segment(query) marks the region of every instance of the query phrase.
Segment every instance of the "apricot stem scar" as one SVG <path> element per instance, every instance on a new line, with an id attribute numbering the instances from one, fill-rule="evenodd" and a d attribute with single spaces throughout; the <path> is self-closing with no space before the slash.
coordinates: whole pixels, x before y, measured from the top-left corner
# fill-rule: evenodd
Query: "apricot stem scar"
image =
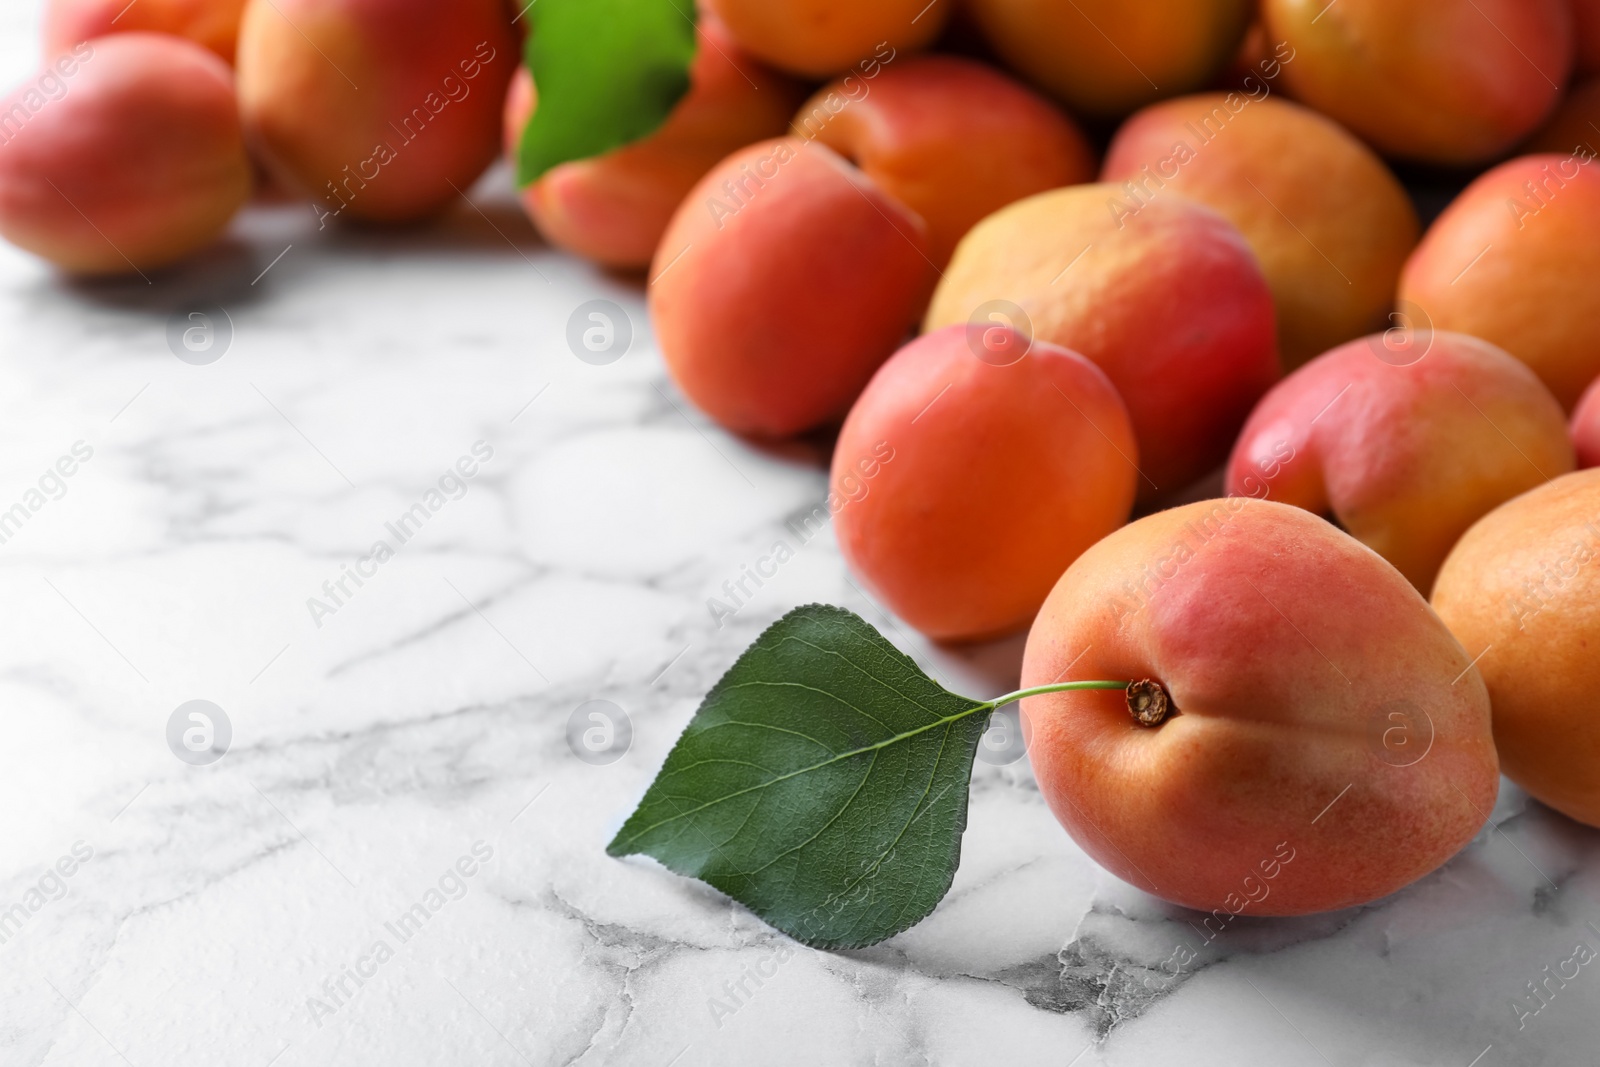
<path id="1" fill-rule="evenodd" d="M 1120 689 L 1125 691 L 1128 710 L 1135 720 L 1145 726 L 1158 726 L 1175 708 L 1168 693 L 1160 683 L 1150 678 L 1126 682 L 1098 680 L 1057 683 L 1020 690 L 995 699 L 986 705 L 990 709 L 998 708 L 1008 703 L 1029 697 L 1067 691 Z"/>

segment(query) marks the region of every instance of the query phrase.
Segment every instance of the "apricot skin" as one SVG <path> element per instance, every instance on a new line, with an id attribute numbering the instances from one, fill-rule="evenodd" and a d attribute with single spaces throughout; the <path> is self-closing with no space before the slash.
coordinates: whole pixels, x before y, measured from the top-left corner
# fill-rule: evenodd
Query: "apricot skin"
<path id="1" fill-rule="evenodd" d="M 824 87 L 802 107 L 793 125 L 796 136 L 813 137 L 859 165 L 880 187 L 920 214 L 930 227 L 933 259 L 938 266 L 947 263 L 958 240 L 982 218 L 1021 198 L 1056 187 L 1090 181 L 1094 175 L 1094 158 L 1086 139 L 1069 118 L 1044 99 L 985 64 L 949 55 L 904 58 L 870 81 L 852 75 Z"/>
<path id="2" fill-rule="evenodd" d="M 681 390 L 716 422 L 737 433 L 776 438 L 794 434 L 841 416 L 880 364 L 893 352 L 910 327 L 931 285 L 926 229 L 921 219 L 825 146 L 782 137 L 753 145 L 725 159 L 696 185 L 675 214 L 652 265 L 649 303 L 657 339 L 667 366 Z"/>
<path id="3" fill-rule="evenodd" d="M 1426 233 L 1402 273 L 1399 289 L 1401 309 L 1438 329 L 1471 334 L 1498 345 L 1532 367 L 1568 411 L 1584 389 L 1600 372 L 1600 347 L 1594 343 L 1594 323 L 1600 320 L 1600 242 L 1574 238 L 1600 231 L 1600 163 L 1559 155 L 1535 155 L 1509 160 L 1479 177 L 1451 204 Z"/>
<path id="4" fill-rule="evenodd" d="M 240 30 L 238 76 L 241 111 L 250 143 L 281 183 L 313 200 L 325 225 L 332 216 L 379 222 L 410 222 L 436 214 L 470 186 L 497 155 L 506 87 L 519 60 L 509 15 L 502 0 L 458 0 L 447 9 L 427 0 L 249 0 Z"/>
<path id="5" fill-rule="evenodd" d="M 1567 0 L 1415 0 L 1403 3 L 1384 0 L 1263 0 L 1262 15 L 1269 39 L 1288 41 L 1297 55 L 1282 74 L 1291 95 L 1337 121 L 1387 155 L 1436 164 L 1463 165 L 1487 161 L 1506 151 L 1538 126 L 1556 102 L 1570 70 L 1572 19 Z"/>
<path id="6" fill-rule="evenodd" d="M 1286 367 L 1297 367 L 1325 350 L 1384 326 L 1401 268 L 1421 233 L 1410 199 L 1381 159 L 1337 124 L 1302 106 L 1256 93 L 1205 94 L 1157 103 L 1128 119 L 1111 143 L 1102 172 L 1102 181 L 1133 184 L 1123 199 L 1135 206 L 1140 199 L 1178 193 L 1208 205 L 1239 228 L 1260 261 L 1276 302 L 1281 353 Z"/>
<path id="7" fill-rule="evenodd" d="M 46 9 L 43 33 L 45 54 L 55 55 L 67 52 L 77 43 L 120 32 L 159 32 L 184 37 L 210 50 L 230 64 L 234 61 L 238 33 L 245 0 L 139 0 L 131 5 L 127 0 L 51 0 Z"/>
<path id="8" fill-rule="evenodd" d="M 1228 468 L 1226 487 L 1230 494 L 1263 496 L 1319 514 L 1331 513 L 1345 530 L 1389 561 L 1426 596 L 1447 553 L 1472 523 L 1508 499 L 1574 468 L 1564 411 L 1530 369 L 1500 349 L 1470 336 L 1440 332 L 1425 341 L 1426 355 L 1400 366 L 1390 360 L 1411 360 L 1416 352 L 1386 349 L 1382 335 L 1352 342 L 1314 360 L 1282 381 L 1260 401 L 1241 433 Z"/>
<path id="9" fill-rule="evenodd" d="M 1571 434 L 1576 454 L 1577 464 L 1580 468 L 1600 467 L 1600 377 L 1584 393 L 1575 409 L 1571 424 Z"/>
<path id="10" fill-rule="evenodd" d="M 1527 153 L 1553 153 L 1565 156 L 1584 153 L 1591 157 L 1600 155 L 1600 78 L 1594 78 L 1584 83 L 1573 87 L 1551 118 L 1521 149 Z"/>
<path id="11" fill-rule="evenodd" d="M 696 182 L 727 155 L 752 143 L 783 134 L 802 91 L 794 81 L 771 70 L 742 51 L 713 17 L 703 16 L 699 23 L 700 44 L 690 73 L 690 90 L 655 134 L 597 157 L 561 164 L 521 191 L 522 204 L 543 236 L 554 245 L 606 266 L 629 270 L 647 267 L 675 211 Z M 536 93 L 530 71 L 518 66 L 507 97 L 504 137 L 507 156 L 514 162 L 523 132 L 535 106 Z"/>
<path id="12" fill-rule="evenodd" d="M 1139 3 L 1111 0 L 969 0 L 968 11 L 1006 64 L 1080 114 L 1117 118 L 1157 99 L 1200 89 L 1227 66 L 1244 37 L 1253 4 L 1245 0 L 1143 0 Z"/>
<path id="13" fill-rule="evenodd" d="M 951 641 L 993 636 L 1026 627 L 1061 571 L 1088 546 L 1126 521 L 1134 498 L 1136 447 L 1125 407 L 1105 374 L 1075 352 L 1038 342 L 1019 360 L 1006 366 L 980 359 L 971 346 L 982 343 L 964 327 L 953 326 L 925 335 L 900 350 L 880 369 L 846 418 L 834 456 L 831 489 L 841 504 L 834 523 L 842 553 L 856 576 L 891 610 L 930 638 Z M 893 456 L 869 476 L 861 461 L 880 457 L 887 448 Z M 1022 352 L 1026 339 L 1008 332 L 1005 343 Z"/>
<path id="14" fill-rule="evenodd" d="M 1600 74 L 1600 0 L 1573 0 L 1574 29 L 1577 41 L 1576 69 L 1583 74 L 1589 75 Z"/>
<path id="15" fill-rule="evenodd" d="M 1402 575 L 1362 545 L 1314 515 L 1285 505 L 1236 497 L 1173 508 L 1130 524 L 1081 555 L 1051 592 L 1029 634 L 1020 682 L 1025 687 L 1082 679 L 1155 679 L 1167 689 L 1179 712 L 1154 728 L 1135 723 L 1120 691 L 1082 691 L 1027 698 L 1021 705 L 1030 760 L 1046 802 L 1080 847 L 1118 877 L 1167 900 L 1193 908 L 1257 915 L 1291 915 L 1349 907 L 1387 895 L 1433 871 L 1473 838 L 1495 803 L 1498 780 L 1487 693 L 1466 652 Z"/>
<path id="16" fill-rule="evenodd" d="M 172 263 L 215 239 L 250 195 L 252 174 L 238 120 L 231 71 L 217 56 L 184 39 L 159 34 L 127 33 L 80 44 L 70 58 L 77 62 L 60 98 L 46 100 L 19 126 L 13 116 L 28 113 L 29 95 L 41 81 L 32 79 L 0 106 L 0 235 L 71 272 L 91 275 L 146 271 Z"/>
<path id="17" fill-rule="evenodd" d="M 1471 653 L 1482 654 L 1478 664 L 1494 707 L 1494 735 L 1506 775 L 1540 801 L 1589 826 L 1600 826 L 1600 716 L 1595 715 L 1600 687 L 1600 656 L 1596 656 L 1596 634 L 1600 632 L 1600 470 L 1590 469 L 1563 476 L 1513 500 L 1483 518 L 1461 540 L 1442 568 L 1433 596 L 1434 607 Z"/>
<path id="18" fill-rule="evenodd" d="M 704 9 L 723 21 L 735 41 L 748 52 L 783 71 L 820 80 L 846 71 L 875 69 L 879 63 L 891 63 L 903 53 L 917 51 L 932 42 L 944 26 L 953 5 L 944 1 L 930 5 L 924 0 L 702 0 Z"/>
<path id="19" fill-rule="evenodd" d="M 1139 444 L 1142 500 L 1181 490 L 1222 462 L 1252 405 L 1279 376 L 1272 297 L 1255 258 L 1239 232 L 1214 211 L 1176 195 L 1159 196 L 1135 214 L 1118 218 L 1110 209 L 1121 188 L 1096 183 L 1059 189 L 1017 202 L 984 220 L 962 240 L 934 295 L 924 323 L 926 331 L 966 321 L 992 300 L 1011 301 L 1030 318 L 1033 336 L 1079 352 L 1104 369 L 1127 403 Z"/>

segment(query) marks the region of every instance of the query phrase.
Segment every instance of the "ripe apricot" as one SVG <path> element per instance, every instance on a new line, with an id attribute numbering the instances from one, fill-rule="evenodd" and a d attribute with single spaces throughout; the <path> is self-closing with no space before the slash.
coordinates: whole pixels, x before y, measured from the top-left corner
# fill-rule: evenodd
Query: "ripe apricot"
<path id="1" fill-rule="evenodd" d="M 1564 411 L 1530 369 L 1497 347 L 1466 335 L 1439 332 L 1410 340 L 1411 347 L 1386 344 L 1382 335 L 1352 342 L 1315 359 L 1280 382 L 1259 402 L 1240 435 L 1228 467 L 1227 492 L 1267 498 L 1335 517 L 1344 529 L 1388 560 L 1425 595 L 1450 548 L 1472 523 L 1505 501 L 1574 467 Z"/>
<path id="2" fill-rule="evenodd" d="M 1083 849 L 1118 877 L 1167 900 L 1215 914 L 1224 925 L 1238 914 L 1288 915 L 1350 907 L 1390 894 L 1440 866 L 1475 835 L 1492 809 L 1499 785 L 1488 695 L 1466 652 L 1403 576 L 1377 555 L 1315 515 L 1273 502 L 1233 497 L 1196 503 L 1144 517 L 1109 536 L 1080 556 L 1051 591 L 1028 636 L 1021 677 L 1024 688 L 1083 679 L 1152 679 L 1164 687 L 1177 711 L 1155 726 L 1140 725 L 1120 691 L 1074 691 L 1024 698 L 1021 711 L 1035 777 L 1053 813 Z"/>
<path id="3" fill-rule="evenodd" d="M 74 273 L 106 274 L 149 270 L 171 263 L 215 239 L 250 195 L 252 174 L 239 123 L 231 71 L 216 55 L 184 39 L 163 34 L 127 33 L 80 44 L 0 103 L 0 235 Z"/>
<path id="4" fill-rule="evenodd" d="M 921 219 L 826 146 L 787 137 L 755 144 L 728 157 L 697 184 L 675 214 L 652 264 L 649 303 L 657 340 L 670 373 L 684 393 L 712 418 L 734 432 L 770 437 L 794 434 L 842 415 L 876 369 L 897 348 L 926 298 L 934 271 L 927 257 L 927 231 Z"/>
<path id="5" fill-rule="evenodd" d="M 1577 46 L 1576 70 L 1587 75 L 1600 74 L 1600 0 L 1573 0 L 1574 27 Z"/>
<path id="6" fill-rule="evenodd" d="M 1501 506 L 1470 529 L 1446 560 L 1433 593 L 1434 608 L 1477 660 L 1494 708 L 1494 736 L 1506 775 L 1542 802 L 1588 825 L 1600 827 L 1600 718 L 1593 713 L 1600 688 L 1600 656 L 1596 656 L 1596 634 L 1600 632 L 1600 469 L 1590 469 L 1560 477 Z"/>
<path id="7" fill-rule="evenodd" d="M 1025 324 L 1032 336 L 1078 351 L 1105 370 L 1127 403 L 1139 443 L 1142 500 L 1181 490 L 1223 461 L 1250 407 L 1279 376 L 1272 297 L 1257 261 L 1240 233 L 1216 212 L 1175 194 L 1157 197 L 1134 213 L 1114 211 L 1123 190 L 1106 183 L 1056 189 L 1015 203 L 980 222 L 959 245 L 933 297 L 923 326 L 928 331 L 980 317 Z"/>
<path id="8" fill-rule="evenodd" d="M 1290 44 L 1296 57 L 1283 68 L 1290 94 L 1336 120 L 1389 156 L 1440 164 L 1461 165 L 1487 161 L 1505 152 L 1540 124 L 1559 97 L 1572 65 L 1572 19 L 1567 0 L 1338 0 L 1262 0 L 1262 15 L 1269 38 Z"/>
<path id="9" fill-rule="evenodd" d="M 120 32 L 161 32 L 187 38 L 215 53 L 230 64 L 234 61 L 239 26 L 246 0 L 137 0 L 50 0 L 44 15 L 44 48 L 47 55 L 66 54 L 76 43 Z"/>
<path id="10" fill-rule="evenodd" d="M 1528 153 L 1553 153 L 1565 156 L 1583 154 L 1592 157 L 1600 155 L 1600 78 L 1595 78 L 1573 87 L 1547 123 L 1523 145 L 1522 150 Z"/>
<path id="11" fill-rule="evenodd" d="M 1062 570 L 1088 546 L 1126 521 L 1135 495 L 1137 448 L 1125 406 L 1104 372 L 1079 355 L 1047 342 L 1033 342 L 1005 327 L 975 328 L 952 326 L 925 335 L 900 350 L 876 373 L 844 422 L 833 460 L 832 491 L 843 502 L 834 519 L 842 554 L 866 587 L 909 624 L 936 640 L 977 639 L 1027 626 Z"/>
<path id="12" fill-rule="evenodd" d="M 1503 163 L 1476 179 L 1431 226 L 1403 270 L 1399 288 L 1401 312 L 1432 328 L 1467 333 L 1495 343 L 1529 365 L 1569 411 L 1584 388 L 1600 373 L 1600 345 L 1595 344 L 1594 323 L 1600 320 L 1600 242 L 1578 236 L 1600 232 L 1600 165 L 1586 155 L 1550 155 L 1525 156 Z"/>
<path id="13" fill-rule="evenodd" d="M 647 267 L 678 205 L 703 175 L 729 154 L 753 142 L 783 134 L 802 92 L 797 83 L 759 63 L 736 45 L 718 20 L 708 14 L 698 21 L 699 45 L 690 73 L 690 89 L 660 128 L 647 137 L 594 158 L 559 164 L 521 192 L 522 204 L 542 235 L 552 244 L 603 265 L 626 269 Z M 530 71 L 519 65 L 509 89 L 505 114 L 506 152 L 514 160 L 537 96 Z"/>
<path id="14" fill-rule="evenodd" d="M 1116 118 L 1164 96 L 1190 92 L 1203 87 L 1229 63 L 1242 41 L 1253 5 L 1246 0 L 1145 0 L 1137 4 L 1114 0 L 969 0 L 968 8 L 983 34 L 1010 67 L 1081 114 Z"/>
<path id="15" fill-rule="evenodd" d="M 794 134 L 824 143 L 859 166 L 876 184 L 921 215 L 930 227 L 931 257 L 938 266 L 947 263 L 957 242 L 977 221 L 1020 198 L 1057 187 L 1093 180 L 1093 154 L 1080 130 L 1052 104 L 985 64 L 943 55 L 905 58 L 871 80 L 852 74 L 825 86 L 803 106 L 794 121 Z"/>
<path id="16" fill-rule="evenodd" d="M 703 8 L 721 19 L 742 48 L 779 69 L 807 77 L 825 78 L 854 68 L 863 73 L 895 60 L 901 53 L 917 51 L 935 39 L 942 30 L 953 5 L 922 0 L 703 0 Z"/>
<path id="17" fill-rule="evenodd" d="M 504 0 L 460 0 L 446 7 L 424 0 L 249 0 L 240 29 L 238 67 L 240 106 L 249 140 L 278 180 L 313 201 L 323 223 L 340 216 L 369 221 L 406 222 L 436 214 L 475 181 L 497 154 L 506 89 L 519 57 Z"/>
<path id="18" fill-rule="evenodd" d="M 1192 96 L 1155 104 L 1134 115 L 1121 127 L 1107 152 L 1101 180 L 1123 184 L 1123 211 L 1136 210 L 1145 200 L 1175 192 L 1212 207 L 1240 229 L 1260 261 L 1276 303 L 1280 350 L 1286 367 L 1296 367 L 1328 349 L 1383 326 L 1402 266 L 1421 233 L 1409 196 L 1380 158 L 1337 124 L 1304 107 L 1268 95 L 1267 83 L 1257 79 L 1250 90 Z"/>
<path id="19" fill-rule="evenodd" d="M 1600 377 L 1584 393 L 1575 409 L 1571 423 L 1571 431 L 1578 467 L 1585 468 L 1600 466 Z"/>

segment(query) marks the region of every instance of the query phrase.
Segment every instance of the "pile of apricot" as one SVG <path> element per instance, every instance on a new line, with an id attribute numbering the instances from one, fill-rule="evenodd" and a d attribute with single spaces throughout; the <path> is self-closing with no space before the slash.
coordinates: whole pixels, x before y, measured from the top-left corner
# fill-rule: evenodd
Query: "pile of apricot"
<path id="1" fill-rule="evenodd" d="M 735 435 L 832 441 L 834 481 L 853 488 L 834 525 L 846 564 L 884 607 L 934 640 L 965 643 L 1029 629 L 1023 685 L 1084 678 L 1159 678 L 1176 711 L 1156 727 L 1132 720 L 1106 692 L 1057 693 L 1024 702 L 1036 775 L 1060 821 L 1110 870 L 1173 901 L 1216 908 L 1261 861 L 1281 863 L 1267 911 L 1299 912 L 1369 900 L 1427 874 L 1474 836 L 1494 806 L 1501 769 L 1537 799 L 1591 826 L 1600 819 L 1600 0 L 701 0 L 689 89 L 655 133 L 600 156 L 558 165 L 520 192 L 529 217 L 550 243 L 610 269 L 639 272 L 666 369 L 700 410 Z M 401 224 L 439 213 L 520 137 L 540 98 L 522 56 L 517 7 L 489 0 L 141 0 L 51 0 L 43 70 L 0 106 L 0 234 L 76 273 L 149 271 L 211 242 L 259 184 L 308 199 L 321 219 Z"/>

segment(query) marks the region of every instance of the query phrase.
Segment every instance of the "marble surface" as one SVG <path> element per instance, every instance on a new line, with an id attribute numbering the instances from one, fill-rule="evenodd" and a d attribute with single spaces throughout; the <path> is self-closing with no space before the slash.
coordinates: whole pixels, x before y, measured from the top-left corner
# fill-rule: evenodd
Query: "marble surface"
<path id="1" fill-rule="evenodd" d="M 858 609 L 954 687 L 980 697 L 1011 687 L 1020 642 L 957 654 L 933 650 L 882 616 L 846 576 L 829 532 L 801 544 L 786 523 L 819 503 L 825 482 L 814 451 L 760 452 L 715 430 L 674 391 L 653 348 L 639 288 L 545 250 L 512 207 L 505 173 L 493 173 L 438 226 L 395 236 L 320 231 L 304 207 L 251 208 L 214 255 L 148 282 L 71 285 L 13 249 L 0 253 L 0 513 L 22 504 L 28 518 L 0 544 L 0 811 L 0 1063 L 26 1065 L 796 1064 L 1584 1065 L 1600 1060 L 1600 969 L 1586 967 L 1536 1001 L 1528 990 L 1585 944 L 1600 950 L 1600 838 L 1505 789 L 1489 827 L 1446 868 L 1373 907 L 1298 921 L 1240 918 L 1208 938 L 1197 915 L 1156 902 L 1099 871 L 1052 820 L 1024 762 L 978 765 L 962 865 L 950 895 L 928 921 L 872 950 L 828 955 L 793 945 L 705 886 L 602 852 L 709 686 L 761 629 L 793 605 L 818 599 Z M 627 353 L 604 365 L 577 359 L 566 338 L 573 314 L 594 299 L 615 303 L 633 330 Z M 182 762 L 167 736 L 176 709 L 208 700 L 232 726 L 228 752 L 209 766 Z M 732 618 L 715 619 L 706 601 L 782 538 L 796 553 Z M 219 359 L 200 365 L 175 358 L 168 325 L 206 307 L 232 333 Z M 37 5 L 13 1 L 0 12 L 0 72 L 12 83 L 31 69 Z M 616 724 L 606 759 L 582 744 L 598 710 Z"/>

